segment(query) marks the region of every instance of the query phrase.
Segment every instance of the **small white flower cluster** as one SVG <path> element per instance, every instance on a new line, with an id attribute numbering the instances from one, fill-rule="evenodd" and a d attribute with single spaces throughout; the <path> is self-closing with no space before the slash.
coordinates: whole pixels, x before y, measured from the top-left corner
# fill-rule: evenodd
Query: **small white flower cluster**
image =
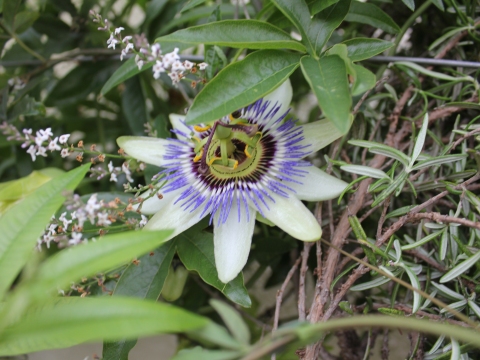
<path id="1" fill-rule="evenodd" d="M 187 60 L 182 62 L 178 53 L 180 49 L 176 48 L 171 52 L 163 55 L 159 44 L 157 43 L 150 46 L 144 35 L 135 35 L 135 45 L 132 41 L 133 37 L 129 36 L 122 37 L 121 32 L 125 29 L 122 27 L 117 27 L 114 31 L 110 31 L 110 25 L 107 19 L 103 19 L 103 17 L 91 9 L 90 14 L 93 18 L 93 21 L 101 25 L 97 30 L 110 32 L 110 38 L 106 41 L 108 48 L 115 49 L 119 45 L 122 49 L 120 57 L 121 62 L 129 53 L 135 53 L 135 61 L 139 70 L 147 63 L 154 62 L 153 69 L 153 75 L 155 79 L 159 78 L 162 72 L 166 72 L 171 79 L 174 85 L 179 83 L 181 79 L 185 77 L 185 72 L 188 71 L 192 73 L 196 73 L 197 69 L 204 71 L 209 64 L 203 62 L 198 65 Z"/>
<path id="2" fill-rule="evenodd" d="M 130 42 L 132 40 L 132 36 L 125 36 L 122 40 L 121 35 L 121 31 L 125 30 L 124 29 L 123 27 L 119 27 L 115 29 L 115 31 L 110 34 L 110 38 L 107 41 L 108 48 L 110 48 L 115 49 L 118 44 L 122 47 L 120 58 L 121 61 L 130 53 L 134 51 L 134 44 Z"/>
<path id="3" fill-rule="evenodd" d="M 12 86 L 13 88 L 13 90 L 20 90 L 24 88 L 26 84 L 25 82 L 18 77 L 14 77 L 16 78 L 10 78 L 8 81 L 8 85 Z"/>
<path id="4" fill-rule="evenodd" d="M 84 205 L 79 195 L 74 194 L 72 199 L 66 202 L 68 211 L 62 213 L 58 219 L 53 216 L 49 225 L 47 225 L 44 235 L 37 241 L 37 248 L 40 250 L 43 243 L 49 248 L 52 241 L 56 242 L 62 247 L 77 245 L 81 243 L 87 243 L 88 239 L 84 238 L 83 231 L 84 224 L 88 221 L 93 225 L 100 227 L 108 227 L 115 221 L 116 217 L 107 210 L 117 207 L 115 201 L 105 204 L 103 200 L 98 200 L 97 194 L 93 194 Z M 70 219 L 67 218 L 69 215 Z"/>
<path id="5" fill-rule="evenodd" d="M 175 47 L 174 51 L 163 55 L 159 44 L 156 43 L 149 47 L 141 47 L 140 52 L 144 57 L 138 55 L 134 58 L 139 69 L 141 69 L 144 64 L 145 60 L 149 62 L 155 62 L 152 68 L 154 78 L 159 80 L 161 73 L 166 72 L 171 79 L 173 84 L 178 84 L 183 77 L 186 70 L 195 74 L 197 65 L 200 70 L 205 70 L 208 64 L 203 62 L 198 65 L 190 61 L 187 60 L 180 62 L 179 49 Z"/>
<path id="6" fill-rule="evenodd" d="M 67 142 L 71 134 L 66 134 L 53 138 L 53 134 L 51 128 L 41 129 L 36 132 L 35 136 L 32 135 L 33 131 L 32 129 L 22 129 L 23 135 L 22 135 L 15 126 L 8 124 L 5 122 L 0 125 L 0 129 L 4 135 L 7 135 L 7 141 L 23 141 L 22 148 L 28 148 L 26 152 L 31 155 L 33 162 L 39 156 L 47 157 L 47 151 L 53 152 L 56 151 L 60 151 L 63 158 L 68 157 L 70 154 Z"/>
<path id="7" fill-rule="evenodd" d="M 91 177 L 96 176 L 96 179 L 99 180 L 110 174 L 110 182 L 118 182 L 118 175 L 124 173 L 128 182 L 134 182 L 134 179 L 132 177 L 132 173 L 129 167 L 128 162 L 124 162 L 121 167 L 115 167 L 112 161 L 110 161 L 107 166 L 108 170 L 105 169 L 99 166 L 91 169 Z M 142 162 L 140 165 L 144 167 Z"/>

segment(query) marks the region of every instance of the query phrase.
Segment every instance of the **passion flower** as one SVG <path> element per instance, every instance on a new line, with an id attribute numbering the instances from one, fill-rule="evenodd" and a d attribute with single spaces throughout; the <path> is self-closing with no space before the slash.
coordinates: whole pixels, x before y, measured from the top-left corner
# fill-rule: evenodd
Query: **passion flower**
<path id="1" fill-rule="evenodd" d="M 154 214 L 144 229 L 174 229 L 173 237 L 187 229 L 209 214 L 214 227 L 214 239 L 215 259 L 219 279 L 225 284 L 235 278 L 245 265 L 249 253 L 256 218 L 273 223 L 295 238 L 305 241 L 317 241 L 323 232 L 317 220 L 301 201 L 320 201 L 335 198 L 346 188 L 346 183 L 324 172 L 303 159 L 343 135 L 327 120 L 297 126 L 295 121 L 286 118 L 292 94 L 291 83 L 287 81 L 266 97 L 209 125 L 188 126 L 181 115 L 170 115 L 176 138 L 162 139 L 147 137 L 120 137 L 116 142 L 131 156 L 144 162 L 162 167 L 165 183 L 160 191 L 163 196 L 152 196 L 149 192 L 142 195 L 146 199 L 140 207 L 142 214 Z"/>

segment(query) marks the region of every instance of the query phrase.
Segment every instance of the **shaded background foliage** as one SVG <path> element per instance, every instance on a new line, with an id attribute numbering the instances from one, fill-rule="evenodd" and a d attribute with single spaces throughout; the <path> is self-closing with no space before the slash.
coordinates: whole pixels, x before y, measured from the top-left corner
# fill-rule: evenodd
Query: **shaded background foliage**
<path id="1" fill-rule="evenodd" d="M 379 268 L 371 270 L 323 243 L 314 250 L 277 229 L 260 224 L 254 237 L 248 278 L 238 277 L 226 289 L 216 277 L 213 265 L 200 265 L 190 243 L 201 244 L 211 256 L 213 249 L 210 232 L 197 233 L 207 225 L 203 223 L 161 247 L 154 255 L 138 253 L 140 263 L 93 271 L 80 292 L 76 286 L 69 295 L 124 295 L 156 300 L 172 278 L 178 298 L 163 294 L 163 298 L 190 312 L 203 314 L 230 330 L 210 322 L 211 329 L 200 334 L 189 328 L 165 330 L 188 332 L 182 347 L 205 346 L 181 351 L 177 358 L 238 358 L 242 356 L 257 358 L 290 342 L 289 349 L 279 352 L 277 358 L 292 358 L 297 349 L 299 358 L 367 358 L 374 343 L 390 336 L 377 328 L 363 333 L 349 329 L 330 335 L 338 340 L 336 355 L 328 354 L 328 346 L 306 344 L 316 339 L 313 327 L 303 333 L 300 325 L 282 334 L 277 342 L 261 341 L 261 335 L 275 327 L 280 303 L 257 312 L 263 298 L 250 291 L 261 276 L 268 278 L 264 288 L 281 288 L 277 301 L 295 296 L 300 304 L 297 316 L 281 320 L 305 319 L 315 322 L 356 313 L 385 313 L 402 318 L 414 312 L 423 317 L 469 328 L 478 324 L 478 259 L 479 224 L 478 169 L 478 66 L 437 66 L 429 73 L 408 63 L 390 64 L 367 57 L 360 63 L 375 74 L 379 83 L 363 100 L 360 94 L 353 96 L 355 119 L 348 135 L 311 160 L 349 182 L 365 174 L 371 179 L 354 183 L 339 205 L 335 201 L 311 205 L 317 216 L 323 215 L 324 239 Z M 185 112 L 203 85 L 175 87 L 165 74 L 156 82 L 148 69 L 106 88 L 106 82 L 120 75 L 119 50 L 106 49 L 108 34 L 97 30 L 98 25 L 92 22 L 89 12 L 92 8 L 113 24 L 124 27 L 123 35 L 144 33 L 150 43 L 174 31 L 221 20 L 244 18 L 246 13 L 289 32 L 299 32 L 280 9 L 284 1 L 253 1 L 244 8 L 226 1 L 85 1 L 78 3 L 56 0 L 29 2 L 3 0 L 0 40 L 2 59 L 0 119 L 20 129 L 51 127 L 54 135 L 71 134 L 72 145 L 83 139 L 85 150 L 95 143 L 100 152 L 116 155 L 115 138 L 127 134 L 142 135 L 146 131 L 159 137 L 169 137 L 168 114 Z M 325 48 L 357 37 L 378 38 L 395 44 L 382 55 L 412 56 L 425 59 L 440 58 L 468 61 L 479 60 L 478 1 L 465 1 L 379 1 L 353 2 L 342 24 L 334 30 Z M 0 135 L 0 180 L 5 182 L 24 178 L 33 171 L 52 167 L 64 170 L 79 168 L 74 155 L 66 159 L 54 154 L 31 161 L 31 157 L 17 144 Z M 409 358 L 435 358 L 443 350 L 454 358 L 476 358 L 478 351 L 442 336 L 426 336 L 412 328 Z M 305 123 L 325 116 L 299 66 L 289 77 L 294 87 L 293 112 Z M 207 84 L 229 63 L 253 51 L 225 46 L 207 45 L 194 48 L 186 57 L 203 57 L 211 64 L 206 73 Z M 100 192 L 107 202 L 118 196 L 126 206 L 129 197 L 123 193 L 122 178 L 116 183 L 104 178 L 96 182 L 95 176 L 81 181 L 76 190 L 87 201 L 91 194 Z M 134 341 L 105 343 L 104 359 L 126 359 Z M 381 145 L 393 147 L 412 157 L 415 142 L 424 145 L 416 163 L 426 167 L 411 170 L 402 165 L 402 157 Z M 382 275 L 388 270 L 412 286 L 444 302 L 435 304 Z M 148 184 L 158 169 L 135 169 L 135 184 Z M 316 287 L 306 283 L 314 297 L 306 301 L 304 279 L 314 279 Z M 307 0 L 312 14 L 326 3 Z M 210 299 L 222 299 L 238 309 L 224 308 Z M 145 334 L 117 333 L 108 340 Z M 146 281 L 151 291 L 136 288 L 139 279 Z M 445 304 L 461 313 L 454 319 L 445 308 Z M 136 256 L 132 254 L 116 261 L 116 267 Z M 43 251 L 50 256 L 60 251 L 54 246 Z M 128 227 L 110 228 L 109 233 L 124 232 Z M 129 215 L 118 222 L 124 225 L 137 215 Z M 388 343 L 383 340 L 383 358 L 387 358 Z M 19 345 L 17 352 L 37 349 Z M 97 236 L 98 227 L 92 226 L 90 236 Z M 376 143 L 355 143 L 348 140 L 368 140 Z M 13 199 L 1 198 L 2 208 Z M 175 43 L 162 43 L 166 52 Z M 118 167 L 124 159 L 112 158 Z M 88 316 L 84 317 L 95 324 L 94 315 Z M 431 199 L 446 191 L 437 202 Z M 78 341 L 91 340 L 77 334 Z M 421 126 L 429 131 L 419 136 Z M 349 165 L 368 166 L 360 170 Z M 124 316 L 120 306 L 116 317 Z M 444 333 L 455 336 L 456 329 Z M 468 76 L 472 80 L 453 79 Z"/>

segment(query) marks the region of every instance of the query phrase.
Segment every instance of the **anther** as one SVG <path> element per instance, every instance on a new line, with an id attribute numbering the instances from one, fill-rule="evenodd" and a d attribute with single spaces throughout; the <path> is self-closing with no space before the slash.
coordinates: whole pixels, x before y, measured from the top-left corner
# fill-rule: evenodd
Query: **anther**
<path id="1" fill-rule="evenodd" d="M 194 127 L 195 131 L 200 132 L 204 132 L 210 129 L 212 127 L 209 125 L 207 125 L 203 127 L 201 126 L 195 125 Z"/>

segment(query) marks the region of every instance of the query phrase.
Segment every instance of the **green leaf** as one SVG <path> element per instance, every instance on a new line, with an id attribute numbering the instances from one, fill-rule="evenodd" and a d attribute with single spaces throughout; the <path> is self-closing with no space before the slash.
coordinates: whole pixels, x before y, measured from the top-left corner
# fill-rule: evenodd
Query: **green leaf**
<path id="1" fill-rule="evenodd" d="M 33 98 L 28 95 L 24 97 L 12 107 L 8 114 L 8 120 L 16 120 L 20 115 L 27 116 L 34 116 L 39 115 L 44 116 L 46 112 L 45 106 L 40 102 L 38 102 Z"/>
<path id="2" fill-rule="evenodd" d="M 118 297 L 80 298 L 59 298 L 53 299 L 40 306 L 32 308 L 21 318 L 15 323 L 7 326 L 0 339 L 0 355 L 15 355 L 49 349 L 69 347 L 84 342 L 104 339 L 111 340 L 124 337 L 129 338 L 163 333 L 182 332 L 202 327 L 210 323 L 207 319 L 173 306 L 152 301 Z"/>
<path id="3" fill-rule="evenodd" d="M 39 187 L 50 180 L 51 180 L 51 177 L 38 171 L 34 171 L 27 176 L 17 180 L 13 180 L 6 183 L 1 183 L 0 194 L 0 201 L 12 201 L 20 199 L 31 193 Z"/>
<path id="4" fill-rule="evenodd" d="M 101 94 L 104 95 L 112 89 L 125 81 L 130 78 L 152 67 L 154 62 L 147 63 L 139 70 L 134 58 L 132 57 L 119 67 L 103 86 L 101 90 Z"/>
<path id="5" fill-rule="evenodd" d="M 371 71 L 360 65 L 354 64 L 352 65 L 356 75 L 352 90 L 352 96 L 356 96 L 362 94 L 367 91 L 371 89 L 375 86 L 376 82 L 376 76 Z"/>
<path id="6" fill-rule="evenodd" d="M 236 350 L 243 349 L 244 345 L 240 343 L 235 339 L 231 337 L 231 336 L 225 328 L 219 325 L 214 322 L 210 322 L 207 326 L 205 326 L 200 329 L 189 331 L 187 333 L 188 337 L 200 343 L 210 346 L 214 344 L 224 348 Z"/>
<path id="7" fill-rule="evenodd" d="M 188 0 L 181 10 L 180 12 L 182 13 L 203 3 L 207 1 L 208 0 Z"/>
<path id="8" fill-rule="evenodd" d="M 41 286 L 44 290 L 60 288 L 83 277 L 87 277 L 92 276 L 98 273 L 113 269 L 128 262 L 165 242 L 168 237 L 172 232 L 171 230 L 163 230 L 161 231 L 134 231 L 124 232 L 117 234 L 105 236 L 94 242 L 90 242 L 84 245 L 71 248 L 60 252 L 51 257 L 43 263 L 33 281 L 36 286 Z"/>
<path id="9" fill-rule="evenodd" d="M 301 34 L 303 43 L 305 44 L 307 51 L 310 55 L 315 57 L 319 55 L 333 32 L 341 23 L 349 11 L 351 0 L 341 0 L 319 13 L 316 17 L 312 19 L 307 5 L 304 0 L 291 1 L 289 0 L 271 0 L 289 20 L 294 24 Z"/>
<path id="10" fill-rule="evenodd" d="M 168 0 L 153 0 L 149 2 L 146 8 L 145 13 L 146 14 L 144 24 L 143 23 L 144 28 L 147 28 L 154 19 L 161 13 L 165 6 L 168 2 Z"/>
<path id="11" fill-rule="evenodd" d="M 33 253 L 32 251 L 38 238 L 43 232 L 51 217 L 63 203 L 65 199 L 61 194 L 65 191 L 71 191 L 75 189 L 90 168 L 90 163 L 77 168 L 57 177 L 46 183 L 6 212 L 0 219 L 0 230 L 2 234 L 0 238 L 0 272 L 2 275 L 0 278 L 0 299 L 2 299 L 5 292 L 13 282 L 20 271 Z"/>
<path id="12" fill-rule="evenodd" d="M 387 41 L 378 39 L 368 38 L 354 38 L 341 43 L 347 45 L 348 57 L 353 61 L 359 61 L 367 59 L 381 53 L 391 47 L 394 43 Z"/>
<path id="13" fill-rule="evenodd" d="M 133 135 L 144 135 L 144 131 L 145 129 L 144 124 L 148 123 L 148 113 L 146 105 L 146 101 L 141 82 L 140 77 L 134 77 L 129 79 L 125 83 L 125 89 L 122 94 L 122 108 L 130 128 Z"/>
<path id="14" fill-rule="evenodd" d="M 370 152 L 377 154 L 381 154 L 395 159 L 399 161 L 406 167 L 407 167 L 410 161 L 410 157 L 409 157 L 399 150 L 389 146 L 383 144 L 370 141 L 360 140 L 349 140 L 348 143 L 355 146 L 365 147 L 368 148 Z"/>
<path id="15" fill-rule="evenodd" d="M 236 340 L 241 343 L 245 345 L 249 345 L 250 341 L 250 334 L 249 330 L 247 326 L 240 315 L 233 309 L 229 306 L 223 302 L 214 299 L 210 299 L 210 304 L 216 311 L 220 316 L 227 327 Z"/>
<path id="16" fill-rule="evenodd" d="M 15 33 L 20 34 L 27 30 L 28 28 L 32 26 L 35 21 L 36 21 L 40 14 L 38 12 L 30 11 L 23 11 L 16 14 L 15 19 L 15 26 L 14 24 L 15 30 L 14 28 Z"/>
<path id="17" fill-rule="evenodd" d="M 93 63 L 82 63 L 69 72 L 66 76 L 59 80 L 51 90 L 44 102 L 46 106 L 68 106 L 84 100 L 90 93 L 99 91 L 105 83 L 111 76 L 115 68 L 110 61 L 100 61 Z"/>
<path id="18" fill-rule="evenodd" d="M 285 81 L 299 65 L 300 54 L 289 53 L 278 50 L 259 50 L 247 56 L 244 60 L 231 64 L 218 73 L 216 77 L 209 82 L 202 91 L 198 94 L 186 116 L 186 123 L 191 125 L 213 121 L 250 104 L 269 93 Z"/>
<path id="19" fill-rule="evenodd" d="M 160 295 L 172 260 L 176 250 L 175 241 L 169 241 L 151 252 L 140 257 L 138 264 L 130 263 L 123 272 L 117 283 L 113 292 L 113 296 L 127 296 L 145 299 L 157 300 Z M 102 355 L 104 360 L 128 360 L 129 351 L 136 345 L 136 339 L 132 340 L 123 339 L 112 342 L 104 342 Z"/>
<path id="20" fill-rule="evenodd" d="M 457 277 L 458 277 L 468 270 L 479 261 L 480 261 L 480 251 L 479 251 L 466 260 L 462 262 L 450 270 L 444 275 L 440 278 L 440 283 L 444 283 L 449 281 Z"/>
<path id="21" fill-rule="evenodd" d="M 330 55 L 317 60 L 307 55 L 301 59 L 301 67 L 304 75 L 317 98 L 321 109 L 326 117 L 344 134 L 348 131 L 350 124 L 350 110 L 352 103 L 347 76 L 347 70 L 344 62 L 338 55 Z"/>
<path id="22" fill-rule="evenodd" d="M 374 178 L 379 179 L 383 178 L 388 179 L 390 179 L 386 173 L 379 169 L 373 168 L 367 166 L 357 165 L 344 165 L 340 167 L 341 170 L 360 175 L 365 175 Z"/>
<path id="23" fill-rule="evenodd" d="M 444 8 L 443 0 L 432 0 L 432 2 L 439 10 L 444 11 L 445 11 L 445 6 Z"/>
<path id="24" fill-rule="evenodd" d="M 411 284 L 413 288 L 417 290 L 421 290 L 421 286 L 417 276 L 411 268 L 403 263 L 399 263 L 398 266 L 404 268 L 409 278 Z M 421 297 L 419 292 L 415 291 L 413 291 L 413 295 L 412 314 L 414 314 L 419 310 L 421 303 Z"/>
<path id="25" fill-rule="evenodd" d="M 415 9 L 415 1 L 413 0 L 402 0 L 402 1 L 410 10 L 414 11 Z"/>
<path id="26" fill-rule="evenodd" d="M 307 0 L 307 5 L 309 6 L 310 12 L 312 16 L 322 11 L 332 5 L 336 3 L 340 0 L 320 0 L 322 1 L 314 0 Z"/>
<path id="27" fill-rule="evenodd" d="M 162 289 L 162 298 L 168 302 L 172 302 L 178 300 L 181 296 L 184 290 L 186 282 L 188 278 L 189 274 L 188 270 L 182 265 L 176 266 L 170 266 L 168 270 L 168 274 L 165 280 L 164 285 Z"/>
<path id="28" fill-rule="evenodd" d="M 400 30 L 399 26 L 394 22 L 392 18 L 377 6 L 369 2 L 368 3 L 356 1 L 353 1 L 349 12 L 345 19 L 346 21 L 355 22 L 366 24 L 372 26 L 372 27 L 381 29 L 389 33 L 394 34 L 398 33 Z"/>
<path id="29" fill-rule="evenodd" d="M 409 166 L 411 168 L 417 159 L 421 152 L 423 148 L 425 142 L 427 130 L 428 128 L 428 112 L 427 112 L 424 117 L 422 124 L 422 126 L 417 136 L 417 137 L 411 157 L 410 163 Z"/>
<path id="30" fill-rule="evenodd" d="M 428 76 L 442 80 L 451 81 L 468 81 L 473 82 L 474 80 L 471 76 L 457 77 L 452 76 L 437 72 L 429 70 L 415 63 L 406 61 L 398 61 L 394 63 L 396 65 L 405 66 L 421 73 Z"/>
<path id="31" fill-rule="evenodd" d="M 181 43 L 185 43 L 197 45 L 204 44 L 209 45 L 226 46 L 236 48 L 265 49 L 289 49 L 301 51 L 305 51 L 305 47 L 299 42 L 291 38 L 290 35 L 278 28 L 268 23 L 256 20 L 225 20 L 197 26 L 190 27 L 186 29 L 179 30 L 171 34 L 158 38 L 156 42 L 167 43 L 165 42 Z"/>
<path id="32" fill-rule="evenodd" d="M 213 286 L 222 292 L 227 297 L 234 302 L 244 307 L 251 307 L 251 300 L 246 289 L 243 284 L 243 276 L 241 273 L 233 280 L 226 284 L 222 283 L 218 278 L 214 257 L 213 234 L 204 232 L 192 231 L 188 231 L 177 236 L 177 250 L 180 258 L 187 269 L 191 271 L 196 271 L 205 282 Z"/>
<path id="33" fill-rule="evenodd" d="M 241 352 L 237 351 L 227 350 L 213 350 L 205 349 L 199 346 L 189 349 L 183 349 L 178 352 L 171 360 L 233 360 L 241 358 Z"/>
<path id="34" fill-rule="evenodd" d="M 3 17 L 3 20 L 5 24 L 9 29 L 13 29 L 14 27 L 15 16 L 19 10 L 21 6 L 22 2 L 22 0 L 3 0 L 3 9 L 2 13 Z"/>
<path id="35" fill-rule="evenodd" d="M 124 271 L 118 281 L 114 290 L 113 295 L 118 296 L 130 296 L 155 300 L 159 298 L 163 286 L 168 273 L 169 267 L 176 250 L 175 245 L 175 241 L 168 241 L 153 251 L 138 258 L 139 262 L 137 265 L 130 263 Z"/>

